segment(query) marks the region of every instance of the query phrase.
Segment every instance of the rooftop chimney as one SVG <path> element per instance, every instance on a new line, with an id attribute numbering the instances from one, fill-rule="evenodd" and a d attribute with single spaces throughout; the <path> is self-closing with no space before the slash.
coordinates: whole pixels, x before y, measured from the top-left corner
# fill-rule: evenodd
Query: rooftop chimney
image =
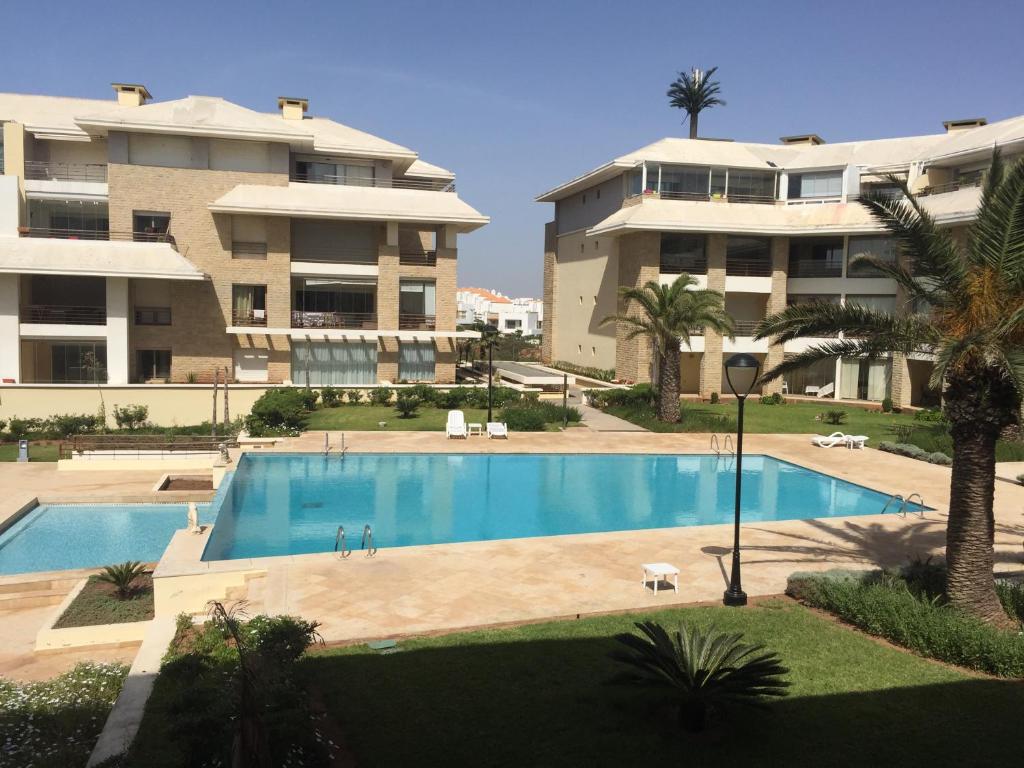
<path id="1" fill-rule="evenodd" d="M 785 136 L 780 138 L 781 143 L 785 145 L 806 145 L 815 146 L 827 143 L 818 134 L 804 134 L 802 135 Z"/>
<path id="2" fill-rule="evenodd" d="M 304 98 L 282 97 L 278 97 L 278 105 L 281 111 L 283 119 L 302 120 L 305 112 L 308 110 L 308 99 Z"/>
<path id="3" fill-rule="evenodd" d="M 973 118 L 956 120 L 944 121 L 943 125 L 947 133 L 952 133 L 958 131 L 970 129 L 983 126 L 987 124 L 987 118 Z"/>
<path id="4" fill-rule="evenodd" d="M 112 85 L 117 95 L 118 104 L 122 106 L 140 106 L 153 97 L 145 86 L 140 84 L 120 83 L 113 83 Z"/>

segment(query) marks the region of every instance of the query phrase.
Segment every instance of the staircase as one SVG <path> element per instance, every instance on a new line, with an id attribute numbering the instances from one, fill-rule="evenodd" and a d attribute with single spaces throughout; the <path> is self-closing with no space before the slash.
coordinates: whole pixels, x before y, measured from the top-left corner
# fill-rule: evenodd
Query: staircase
<path id="1" fill-rule="evenodd" d="M 47 577 L 36 579 L 27 576 L 25 580 L 0 582 L 0 611 L 41 607 L 59 605 L 68 594 L 74 586 L 83 577 Z"/>

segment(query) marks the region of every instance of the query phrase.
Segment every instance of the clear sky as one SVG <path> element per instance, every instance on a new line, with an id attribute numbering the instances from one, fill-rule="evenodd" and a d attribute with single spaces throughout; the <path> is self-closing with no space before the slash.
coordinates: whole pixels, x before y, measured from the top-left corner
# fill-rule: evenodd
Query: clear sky
<path id="1" fill-rule="evenodd" d="M 1024 113 L 1024 1 L 901 0 L 844 2 L 604 2 L 600 0 L 406 1 L 260 2 L 136 0 L 129 2 L 9 2 L 4 9 L 9 33 L 0 49 L 0 90 L 112 99 L 111 81 L 142 82 L 162 101 L 191 94 L 218 95 L 255 109 L 273 111 L 279 95 L 308 96 L 312 111 L 416 149 L 424 159 L 456 171 L 460 196 L 493 219 L 491 225 L 460 239 L 459 282 L 521 295 L 540 294 L 544 222 L 552 217 L 551 205 L 532 202 L 537 193 L 663 136 L 686 136 L 678 111 L 668 108 L 665 90 L 680 68 L 718 66 L 726 104 L 701 116 L 701 135 L 774 143 L 781 135 L 815 132 L 831 141 L 939 132 L 944 119 L 983 116 L 993 120 Z"/>

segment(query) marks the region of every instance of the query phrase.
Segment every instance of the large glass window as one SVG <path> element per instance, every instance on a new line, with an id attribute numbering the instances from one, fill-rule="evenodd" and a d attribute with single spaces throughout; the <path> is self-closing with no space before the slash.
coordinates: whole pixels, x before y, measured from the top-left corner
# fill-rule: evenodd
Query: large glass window
<path id="1" fill-rule="evenodd" d="M 727 197 L 734 201 L 741 202 L 745 199 L 760 201 L 774 200 L 776 177 L 774 172 L 752 170 L 730 169 L 728 175 L 728 182 Z"/>
<path id="2" fill-rule="evenodd" d="M 843 262 L 843 238 L 792 238 L 790 242 L 789 265 L 789 277 L 841 277 Z"/>
<path id="3" fill-rule="evenodd" d="M 435 377 L 435 348 L 433 343 L 414 343 L 400 342 L 399 347 L 399 372 L 398 376 L 400 381 L 433 381 Z"/>
<path id="4" fill-rule="evenodd" d="M 294 308 L 299 311 L 314 312 L 375 313 L 376 287 L 374 282 L 340 278 L 301 278 L 293 281 L 294 294 Z"/>
<path id="5" fill-rule="evenodd" d="M 709 168 L 704 167 L 676 166 L 662 165 L 660 171 L 660 191 L 663 197 L 698 198 L 706 198 L 708 194 L 709 176 Z M 651 173 L 657 174 L 659 169 L 648 167 L 648 186 L 651 186 Z"/>
<path id="6" fill-rule="evenodd" d="M 169 379 L 171 367 L 171 350 L 137 350 L 137 376 L 140 381 L 163 379 Z"/>
<path id="7" fill-rule="evenodd" d="M 894 239 L 890 237 L 868 236 L 849 237 L 847 277 L 883 277 L 884 275 L 871 264 L 863 262 L 858 264 L 857 260 L 863 257 L 873 257 L 894 264 L 896 260 L 896 248 Z"/>
<path id="8" fill-rule="evenodd" d="M 842 358 L 840 376 L 840 397 L 844 399 L 857 399 L 879 402 L 889 395 L 891 383 L 891 359 L 878 359 L 872 360 L 857 358 Z"/>
<path id="9" fill-rule="evenodd" d="M 232 314 L 234 323 L 266 324 L 266 285 L 233 285 L 232 290 Z"/>
<path id="10" fill-rule="evenodd" d="M 312 182 L 334 184 L 374 186 L 375 170 L 372 165 L 310 161 L 296 161 L 296 172 L 299 179 Z"/>
<path id="11" fill-rule="evenodd" d="M 771 269 L 770 240 L 765 238 L 734 236 L 729 236 L 727 242 L 726 265 L 726 274 L 738 276 L 771 276 Z"/>
<path id="12" fill-rule="evenodd" d="M 434 316 L 436 312 L 436 287 L 434 282 L 401 280 L 400 288 L 399 312 L 403 315 L 413 315 Z"/>
<path id="13" fill-rule="evenodd" d="M 684 272 L 691 274 L 707 274 L 706 245 L 706 237 L 702 235 L 687 235 L 668 233 L 662 233 L 661 239 L 660 272 L 664 274 L 678 274 Z"/>
<path id="14" fill-rule="evenodd" d="M 133 240 L 138 241 L 162 241 L 166 239 L 166 235 L 169 227 L 170 213 L 133 212 Z"/>
<path id="15" fill-rule="evenodd" d="M 790 174 L 788 178 L 788 197 L 792 199 L 803 198 L 830 197 L 840 196 L 842 192 L 842 178 L 843 174 L 842 170 L 795 174 Z"/>
<path id="16" fill-rule="evenodd" d="M 109 239 L 109 217 L 107 203 L 79 201 L 63 201 L 39 199 L 29 199 L 28 204 L 29 225 L 33 233 L 49 237 L 76 239 Z"/>
<path id="17" fill-rule="evenodd" d="M 70 343 L 56 342 L 51 345 L 51 382 L 56 383 L 107 383 L 107 352 L 106 343 Z"/>
<path id="18" fill-rule="evenodd" d="M 377 344 L 373 343 L 294 342 L 292 349 L 291 378 L 297 385 L 305 385 L 308 376 L 309 386 L 340 386 L 373 385 L 377 383 Z"/>

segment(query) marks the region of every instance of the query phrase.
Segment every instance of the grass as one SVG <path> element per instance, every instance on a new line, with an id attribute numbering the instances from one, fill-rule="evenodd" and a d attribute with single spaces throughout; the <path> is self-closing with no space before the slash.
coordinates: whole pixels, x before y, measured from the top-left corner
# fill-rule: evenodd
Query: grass
<path id="1" fill-rule="evenodd" d="M 90 577 L 86 585 L 60 618 L 55 626 L 61 628 L 144 621 L 152 619 L 154 615 L 154 601 L 151 575 L 147 574 L 137 580 L 139 589 L 132 598 L 125 600 L 118 599 L 113 585 L 102 582 L 95 576 Z"/>
<path id="2" fill-rule="evenodd" d="M 41 445 L 30 442 L 29 450 L 30 462 L 55 462 L 58 458 L 58 445 L 54 444 L 45 444 Z M 18 443 L 0 443 L 0 462 L 13 462 L 17 461 L 18 455 Z"/>
<path id="3" fill-rule="evenodd" d="M 447 410 L 421 406 L 412 418 L 402 418 L 396 409 L 392 406 L 356 405 L 343 405 L 331 408 L 320 408 L 310 414 L 306 426 L 307 430 L 389 431 L 443 431 L 447 420 Z M 487 414 L 486 409 L 463 408 L 468 423 L 485 423 Z M 384 427 L 378 426 L 381 421 L 386 422 Z"/>
<path id="4" fill-rule="evenodd" d="M 976 676 L 923 659 L 882 644 L 790 602 L 777 601 L 743 609 L 709 607 L 603 617 L 402 641 L 397 653 L 384 655 L 361 646 L 315 652 L 300 663 L 309 686 L 338 724 L 356 764 L 380 766 L 431 765 L 460 766 L 609 766 L 645 764 L 686 765 L 871 766 L 928 762 L 955 765 L 1004 765 L 1019 761 L 1019 713 L 1024 705 L 1024 685 Z M 642 691 L 603 684 L 616 670 L 607 656 L 615 634 L 631 630 L 634 621 L 650 617 L 671 627 L 681 619 L 740 633 L 779 652 L 792 680 L 791 694 L 765 711 L 740 710 L 715 731 L 694 737 L 678 733 L 671 718 L 650 708 Z"/>

